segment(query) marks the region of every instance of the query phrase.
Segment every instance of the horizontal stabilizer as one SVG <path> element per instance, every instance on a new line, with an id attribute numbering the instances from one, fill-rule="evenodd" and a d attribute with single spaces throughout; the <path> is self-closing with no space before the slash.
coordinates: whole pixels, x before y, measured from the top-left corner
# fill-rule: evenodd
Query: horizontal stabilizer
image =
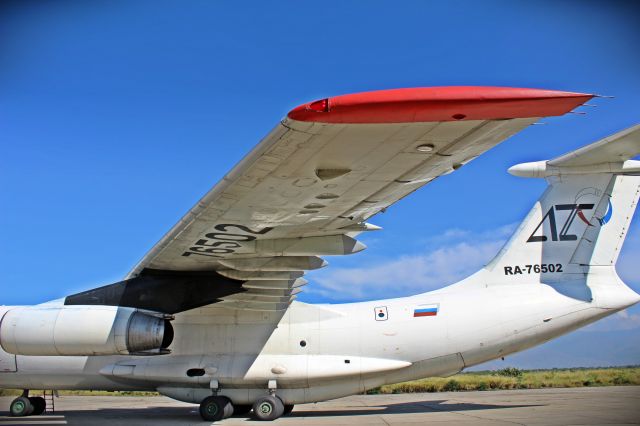
<path id="1" fill-rule="evenodd" d="M 616 163 L 623 162 L 632 158 L 640 153 L 640 123 L 601 140 L 556 158 L 548 161 L 548 164 L 552 166 L 571 167 L 597 164 L 604 163 Z"/>
<path id="2" fill-rule="evenodd" d="M 621 175 L 640 175 L 640 161 L 630 160 L 640 153 L 640 124 L 638 124 L 594 143 L 550 160 L 524 163 L 515 165 L 508 170 L 511 175 L 522 177 L 532 177 L 543 178 L 551 176 L 564 175 L 595 174 L 607 173 Z"/>

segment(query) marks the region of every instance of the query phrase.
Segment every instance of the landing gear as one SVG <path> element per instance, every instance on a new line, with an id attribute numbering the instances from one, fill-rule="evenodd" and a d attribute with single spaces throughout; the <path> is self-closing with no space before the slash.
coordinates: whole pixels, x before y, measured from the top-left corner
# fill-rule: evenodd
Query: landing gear
<path id="1" fill-rule="evenodd" d="M 42 397 L 29 397 L 29 390 L 24 390 L 21 396 L 13 400 L 10 406 L 10 412 L 12 416 L 17 417 L 36 415 L 40 415 L 44 413 L 47 407 L 46 400 Z"/>
<path id="2" fill-rule="evenodd" d="M 213 395 L 204 398 L 200 404 L 199 411 L 202 418 L 206 421 L 219 421 L 232 416 L 234 414 L 239 416 L 253 411 L 253 416 L 256 420 L 267 421 L 271 421 L 288 414 L 293 410 L 294 405 L 290 404 L 285 405 L 281 399 L 276 395 L 277 387 L 276 380 L 269 380 L 268 385 L 268 394 L 257 398 L 252 405 L 242 404 L 233 404 L 231 400 L 226 396 L 218 395 L 221 389 L 217 379 L 211 379 L 210 386 Z"/>
<path id="3" fill-rule="evenodd" d="M 283 415 L 284 411 L 284 405 L 280 399 L 274 395 L 267 395 L 257 399 L 253 405 L 253 414 L 256 419 L 262 421 L 271 421 L 276 419 Z"/>
<path id="4" fill-rule="evenodd" d="M 42 397 L 28 397 L 28 399 L 32 405 L 33 409 L 32 415 L 40 415 L 44 413 L 46 409 L 46 402 L 44 398 Z"/>
<path id="5" fill-rule="evenodd" d="M 27 416 L 31 415 L 34 410 L 34 408 L 31 402 L 27 396 L 20 396 L 12 401 L 10 408 L 10 412 L 12 416 L 17 417 Z"/>
<path id="6" fill-rule="evenodd" d="M 218 421 L 231 416 L 234 412 L 234 408 L 229 398 L 222 396 L 213 395 L 206 398 L 201 402 L 199 411 L 202 418 L 207 421 Z"/>

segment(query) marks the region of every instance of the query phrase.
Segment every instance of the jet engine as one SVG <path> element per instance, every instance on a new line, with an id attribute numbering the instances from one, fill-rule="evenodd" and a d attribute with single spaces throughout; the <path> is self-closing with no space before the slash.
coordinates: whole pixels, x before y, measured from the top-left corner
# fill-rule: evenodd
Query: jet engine
<path id="1" fill-rule="evenodd" d="M 0 320 L 0 345 L 6 352 L 17 355 L 72 356 L 107 355 L 156 355 L 169 353 L 168 347 L 173 339 L 173 329 L 170 322 L 174 316 L 165 314 L 125 307 L 93 305 L 55 306 L 39 306 L 19 307 L 8 310 Z"/>

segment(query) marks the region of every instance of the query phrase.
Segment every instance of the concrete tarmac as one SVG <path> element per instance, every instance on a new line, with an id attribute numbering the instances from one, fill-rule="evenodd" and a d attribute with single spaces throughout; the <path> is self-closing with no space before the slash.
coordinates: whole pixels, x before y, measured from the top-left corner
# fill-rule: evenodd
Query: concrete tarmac
<path id="1" fill-rule="evenodd" d="M 616 387 L 468 392 L 379 395 L 358 395 L 320 403 L 297 405 L 290 415 L 279 419 L 271 424 L 294 425 L 445 425 L 619 425 L 640 424 L 640 386 L 622 386 Z M 199 425 L 208 424 L 199 417 L 197 405 L 181 403 L 164 397 L 63 396 L 55 400 L 56 410 L 55 414 L 17 418 L 8 416 L 8 407 L 13 397 L 0 397 L 0 425 L 106 425 L 110 426 L 155 425 Z M 233 417 L 219 422 L 226 426 L 252 424 L 263 424 L 244 417 Z"/>

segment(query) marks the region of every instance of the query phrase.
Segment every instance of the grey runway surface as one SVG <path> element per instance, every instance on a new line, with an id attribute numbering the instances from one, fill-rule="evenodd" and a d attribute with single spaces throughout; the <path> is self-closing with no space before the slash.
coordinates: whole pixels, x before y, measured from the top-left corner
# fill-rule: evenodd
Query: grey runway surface
<path id="1" fill-rule="evenodd" d="M 271 424 L 306 425 L 396 425 L 412 424 L 439 425 L 449 424 L 456 425 L 616 425 L 640 424 L 640 386 L 617 387 L 469 392 L 352 396 L 322 403 L 297 405 L 291 415 L 279 419 Z M 8 417 L 8 406 L 13 397 L 0 397 L 0 425 L 146 425 L 198 425 L 209 424 L 200 419 L 196 405 L 182 403 L 162 397 L 64 396 L 56 400 L 56 414 L 18 418 Z M 244 417 L 233 417 L 219 422 L 224 425 L 263 424 Z"/>

